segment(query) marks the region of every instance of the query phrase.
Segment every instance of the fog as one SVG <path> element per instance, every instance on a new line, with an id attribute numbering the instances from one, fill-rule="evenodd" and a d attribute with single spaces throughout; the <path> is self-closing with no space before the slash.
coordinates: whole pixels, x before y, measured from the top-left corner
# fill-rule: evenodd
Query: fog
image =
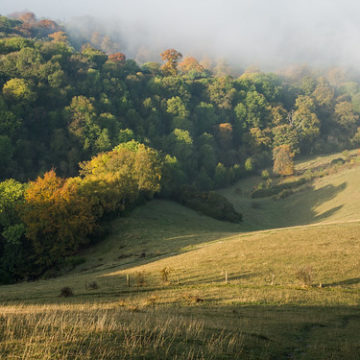
<path id="1" fill-rule="evenodd" d="M 360 24 L 358 17 L 360 10 L 360 3 L 353 0 L 226 0 L 184 0 L 180 1 L 160 0 L 64 0 L 60 1 L 38 0 L 1 0 L 0 13 L 4 15 L 17 11 L 26 10 L 32 11 L 39 17 L 49 17 L 63 23 L 81 25 L 95 24 L 110 35 L 120 37 L 123 50 L 129 57 L 135 57 L 139 49 L 148 49 L 150 58 L 169 47 L 175 48 L 185 55 L 191 54 L 200 57 L 207 55 L 214 58 L 224 58 L 230 63 L 244 66 L 255 65 L 265 68 L 277 68 L 292 64 L 307 64 L 315 66 L 330 65 L 348 65 L 356 67 L 360 64 Z"/>

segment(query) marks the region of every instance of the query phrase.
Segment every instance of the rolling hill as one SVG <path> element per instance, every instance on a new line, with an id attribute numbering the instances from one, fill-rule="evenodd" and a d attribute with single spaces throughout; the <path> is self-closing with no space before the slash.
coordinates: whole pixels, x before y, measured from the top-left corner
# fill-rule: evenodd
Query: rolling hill
<path id="1" fill-rule="evenodd" d="M 252 188 L 261 181 L 260 177 L 249 178 L 221 191 L 245 217 L 242 224 L 233 224 L 214 220 L 169 201 L 155 200 L 135 209 L 128 217 L 119 218 L 112 222 L 109 236 L 74 259 L 73 264 L 84 262 L 54 278 L 48 273 L 48 279 L 0 287 L 0 335 L 0 357 L 10 359 L 286 359 L 358 359 L 360 350 L 357 333 L 360 325 L 360 192 L 359 188 L 360 168 L 358 151 L 346 153 L 346 163 L 333 162 L 345 154 L 336 154 L 298 162 L 296 168 L 298 174 L 312 179 L 285 198 L 277 200 L 271 197 L 252 199 Z M 59 296 L 66 286 L 74 296 Z M 291 181 L 295 179 L 274 179 L 274 182 Z"/>

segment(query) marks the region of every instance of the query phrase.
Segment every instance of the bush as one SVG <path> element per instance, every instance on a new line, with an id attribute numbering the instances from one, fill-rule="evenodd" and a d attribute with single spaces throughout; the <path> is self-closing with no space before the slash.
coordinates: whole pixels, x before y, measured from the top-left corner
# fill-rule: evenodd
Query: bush
<path id="1" fill-rule="evenodd" d="M 335 158 L 337 159 L 333 159 L 330 164 L 331 165 L 341 165 L 345 163 L 345 160 L 342 158 Z"/>
<path id="2" fill-rule="evenodd" d="M 263 180 L 268 180 L 270 177 L 269 171 L 268 170 L 264 170 L 261 172 L 261 176 Z"/>
<path id="3" fill-rule="evenodd" d="M 99 288 L 99 286 L 97 282 L 96 281 L 92 281 L 88 283 L 86 283 L 85 288 L 88 290 L 95 290 Z"/>
<path id="4" fill-rule="evenodd" d="M 60 295 L 58 296 L 63 297 L 70 297 L 74 296 L 73 290 L 69 287 L 63 287 L 60 291 Z"/>
<path id="5" fill-rule="evenodd" d="M 166 283 L 169 281 L 169 277 L 171 272 L 172 272 L 172 269 L 168 266 L 167 266 L 163 268 L 160 272 L 162 279 L 163 282 Z"/>
<path id="6" fill-rule="evenodd" d="M 212 217 L 219 220 L 227 221 L 237 223 L 242 221 L 242 215 L 236 211 L 231 203 L 223 196 L 217 193 L 211 191 L 209 192 L 198 192 L 193 190 L 189 188 L 186 188 L 177 195 L 176 200 L 182 204 L 205 215 Z"/>
<path id="7" fill-rule="evenodd" d="M 306 170 L 304 174 L 304 179 L 305 177 L 306 181 L 311 181 L 313 179 L 314 175 L 312 171 L 313 170 L 307 169 L 309 170 Z"/>
<path id="8" fill-rule="evenodd" d="M 351 156 L 350 157 L 350 152 L 348 150 L 344 150 L 342 153 L 342 154 L 345 159 L 345 161 L 348 161 L 349 160 Z"/>
<path id="9" fill-rule="evenodd" d="M 247 158 L 244 164 L 244 167 L 247 172 L 252 172 L 254 170 L 254 166 L 252 158 L 248 158 L 248 160 Z"/>
<path id="10" fill-rule="evenodd" d="M 146 283 L 145 278 L 145 272 L 143 271 L 139 271 L 141 272 L 137 272 L 136 276 L 136 280 L 137 286 L 141 287 L 145 286 Z"/>
<path id="11" fill-rule="evenodd" d="M 278 200 L 284 199 L 288 197 L 294 193 L 294 191 L 290 189 L 285 189 L 283 190 L 278 194 L 274 197 L 277 201 Z"/>
<path id="12" fill-rule="evenodd" d="M 313 276 L 312 267 L 310 266 L 305 266 L 307 267 L 300 268 L 296 273 L 296 278 L 301 281 L 302 281 L 303 286 L 311 286 L 313 281 Z"/>
<path id="13" fill-rule="evenodd" d="M 303 177 L 299 179 L 298 180 L 281 184 L 276 185 L 271 187 L 267 189 L 258 189 L 254 190 L 251 194 L 251 198 L 260 198 L 267 197 L 279 194 L 284 190 L 294 189 L 295 188 L 300 186 L 304 184 L 308 181 L 305 177 Z"/>

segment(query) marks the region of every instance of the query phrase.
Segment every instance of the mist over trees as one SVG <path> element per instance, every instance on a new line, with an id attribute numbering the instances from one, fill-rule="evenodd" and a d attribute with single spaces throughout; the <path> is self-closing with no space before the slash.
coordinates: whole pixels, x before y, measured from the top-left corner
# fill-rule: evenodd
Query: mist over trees
<path id="1" fill-rule="evenodd" d="M 357 46 L 360 33 L 360 28 L 357 16 L 360 10 L 360 4 L 353 0 L 319 0 L 315 2 L 308 0 L 279 0 L 272 2 L 265 0 L 228 0 L 221 2 L 217 0 L 197 1 L 185 0 L 178 2 L 137 0 L 127 1 L 105 0 L 101 2 L 93 0 L 63 0 L 60 4 L 43 0 L 14 0 L 1 2 L 0 13 L 6 15 L 26 9 L 33 11 L 41 18 L 52 18 L 65 25 L 75 41 L 84 37 L 91 38 L 93 33 L 100 34 L 93 37 L 97 47 L 103 42 L 106 47 L 112 42 L 120 45 L 110 52 L 121 51 L 138 62 L 159 61 L 159 54 L 166 49 L 173 48 L 179 51 L 185 56 L 193 56 L 200 60 L 206 55 L 214 59 L 227 59 L 233 69 L 240 64 L 242 69 L 254 64 L 266 70 L 274 70 L 293 64 L 309 64 L 319 67 L 341 65 L 357 67 L 360 60 L 360 53 Z"/>
<path id="2" fill-rule="evenodd" d="M 183 57 L 180 51 L 172 48 L 162 50 L 162 63 L 150 62 L 140 63 L 128 58 L 119 44 L 95 31 L 89 40 L 77 39 L 62 26 L 51 20 L 39 20 L 33 13 L 20 13 L 14 18 L 0 17 L 0 195 L 0 271 L 4 282 L 39 276 L 49 267 L 59 265 L 63 259 L 89 244 L 96 235 L 104 217 L 127 210 L 142 200 L 151 198 L 155 195 L 176 198 L 180 189 L 191 187 L 192 191 L 206 191 L 230 185 L 241 178 L 272 166 L 274 160 L 278 161 L 275 172 L 285 175 L 291 173 L 293 156 L 337 151 L 358 146 L 360 142 L 360 80 L 353 72 L 337 67 L 316 70 L 306 67 L 293 67 L 277 73 L 267 73 L 255 68 L 250 68 L 234 78 L 225 63 L 212 64 L 209 59 L 197 59 L 191 55 Z"/>

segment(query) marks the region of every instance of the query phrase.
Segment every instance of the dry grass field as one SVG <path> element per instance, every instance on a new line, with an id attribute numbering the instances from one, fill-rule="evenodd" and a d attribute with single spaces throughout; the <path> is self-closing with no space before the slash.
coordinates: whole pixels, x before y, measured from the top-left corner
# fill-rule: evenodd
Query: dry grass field
<path id="1" fill-rule="evenodd" d="M 355 157 L 349 163 L 322 174 L 318 171 L 340 155 L 321 157 L 297 164 L 298 171 L 312 169 L 320 174 L 309 184 L 284 200 L 250 199 L 250 191 L 259 178 L 248 179 L 222 191 L 244 215 L 244 222 L 240 225 L 216 221 L 171 202 L 156 199 L 137 209 L 129 216 L 113 221 L 111 235 L 81 255 L 86 261 L 71 271 L 54 278 L 0 287 L 0 359 L 70 359 L 360 359 L 360 167 Z M 69 287 L 74 296 L 60 296 L 63 287 Z"/>

